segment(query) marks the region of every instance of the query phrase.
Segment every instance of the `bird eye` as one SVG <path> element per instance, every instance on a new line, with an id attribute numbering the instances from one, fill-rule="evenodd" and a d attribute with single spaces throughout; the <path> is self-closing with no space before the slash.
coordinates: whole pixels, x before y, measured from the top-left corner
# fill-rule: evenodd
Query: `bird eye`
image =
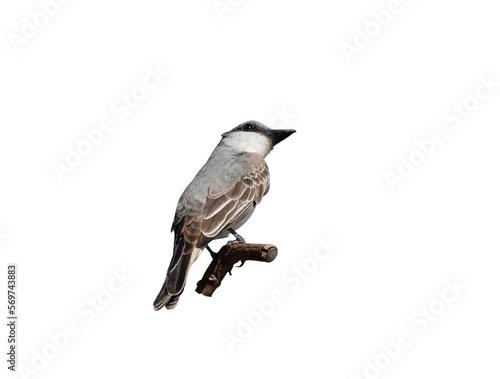
<path id="1" fill-rule="evenodd" d="M 244 126 L 244 130 L 253 130 L 253 126 L 251 124 L 247 124 Z"/>

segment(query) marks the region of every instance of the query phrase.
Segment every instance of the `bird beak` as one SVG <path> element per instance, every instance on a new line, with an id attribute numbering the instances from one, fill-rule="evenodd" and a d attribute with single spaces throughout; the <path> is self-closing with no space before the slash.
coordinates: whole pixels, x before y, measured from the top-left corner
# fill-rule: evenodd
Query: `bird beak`
<path id="1" fill-rule="evenodd" d="M 273 129 L 275 130 L 270 130 L 266 133 L 271 140 L 273 145 L 274 146 L 290 136 L 291 135 L 296 132 L 296 130 L 288 129 Z"/>

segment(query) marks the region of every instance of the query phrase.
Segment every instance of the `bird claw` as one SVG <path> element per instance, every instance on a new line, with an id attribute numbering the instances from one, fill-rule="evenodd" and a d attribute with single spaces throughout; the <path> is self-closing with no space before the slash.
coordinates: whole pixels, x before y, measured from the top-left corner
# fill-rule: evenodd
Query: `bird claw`
<path id="1" fill-rule="evenodd" d="M 228 246 L 231 246 L 238 243 L 241 243 L 241 241 L 237 240 L 231 240 L 233 241 L 229 241 L 227 242 Z"/>
<path id="2" fill-rule="evenodd" d="M 229 228 L 228 231 L 237 239 L 234 241 L 230 241 L 233 243 L 239 242 L 240 243 L 246 243 L 245 239 L 234 230 L 235 229 Z"/>

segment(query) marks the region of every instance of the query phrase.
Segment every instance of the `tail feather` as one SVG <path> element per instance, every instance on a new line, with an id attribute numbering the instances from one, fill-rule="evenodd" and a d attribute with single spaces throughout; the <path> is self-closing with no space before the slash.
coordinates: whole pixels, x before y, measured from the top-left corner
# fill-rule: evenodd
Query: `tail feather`
<path id="1" fill-rule="evenodd" d="M 171 309 L 175 308 L 177 304 L 181 294 L 183 293 L 181 292 L 180 294 L 176 295 L 172 295 L 170 300 L 169 301 L 166 305 L 166 309 Z"/>
<path id="2" fill-rule="evenodd" d="M 164 285 L 163 285 L 160 291 L 160 292 L 154 302 L 154 308 L 157 312 L 158 311 L 164 307 L 166 307 L 166 309 L 173 309 L 177 304 L 179 299 L 182 292 L 176 295 L 172 295 L 168 293 Z"/>
<path id="3" fill-rule="evenodd" d="M 166 281 L 166 287 L 169 294 L 175 295 L 180 293 L 183 289 L 187 278 L 187 274 L 191 265 L 192 252 L 188 254 L 182 255 L 177 265 L 173 269 L 169 271 Z"/>
<path id="4" fill-rule="evenodd" d="M 201 251 L 201 248 L 195 248 L 193 252 L 181 256 L 179 261 L 174 264 L 171 263 L 167 276 L 163 285 L 153 304 L 156 312 L 165 306 L 168 310 L 174 308 L 177 304 L 180 296 L 183 292 L 187 277 L 188 272 L 191 265 L 196 259 Z"/>
<path id="5" fill-rule="evenodd" d="M 164 307 L 164 306 L 168 304 L 168 303 L 172 297 L 172 295 L 168 294 L 165 285 L 162 285 L 162 287 L 154 302 L 154 309 L 157 311 Z"/>

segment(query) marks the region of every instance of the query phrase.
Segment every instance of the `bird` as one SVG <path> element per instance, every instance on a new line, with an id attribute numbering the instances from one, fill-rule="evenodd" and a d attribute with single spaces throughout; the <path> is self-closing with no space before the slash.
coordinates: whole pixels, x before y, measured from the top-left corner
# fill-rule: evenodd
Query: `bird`
<path id="1" fill-rule="evenodd" d="M 230 233 L 234 235 L 237 241 L 244 242 L 243 238 L 236 232 L 250 217 L 270 188 L 269 170 L 265 158 L 276 145 L 297 131 L 290 129 L 272 129 L 257 121 L 252 120 L 243 123 L 225 133 L 207 161 L 187 187 L 179 199 L 171 229 L 174 234 L 174 242 L 173 253 L 163 285 L 153 304 L 156 311 L 163 308 L 172 309 L 177 305 L 185 286 L 188 273 L 191 266 L 205 248 L 213 254 L 208 245 L 212 240 L 229 237 Z"/>

